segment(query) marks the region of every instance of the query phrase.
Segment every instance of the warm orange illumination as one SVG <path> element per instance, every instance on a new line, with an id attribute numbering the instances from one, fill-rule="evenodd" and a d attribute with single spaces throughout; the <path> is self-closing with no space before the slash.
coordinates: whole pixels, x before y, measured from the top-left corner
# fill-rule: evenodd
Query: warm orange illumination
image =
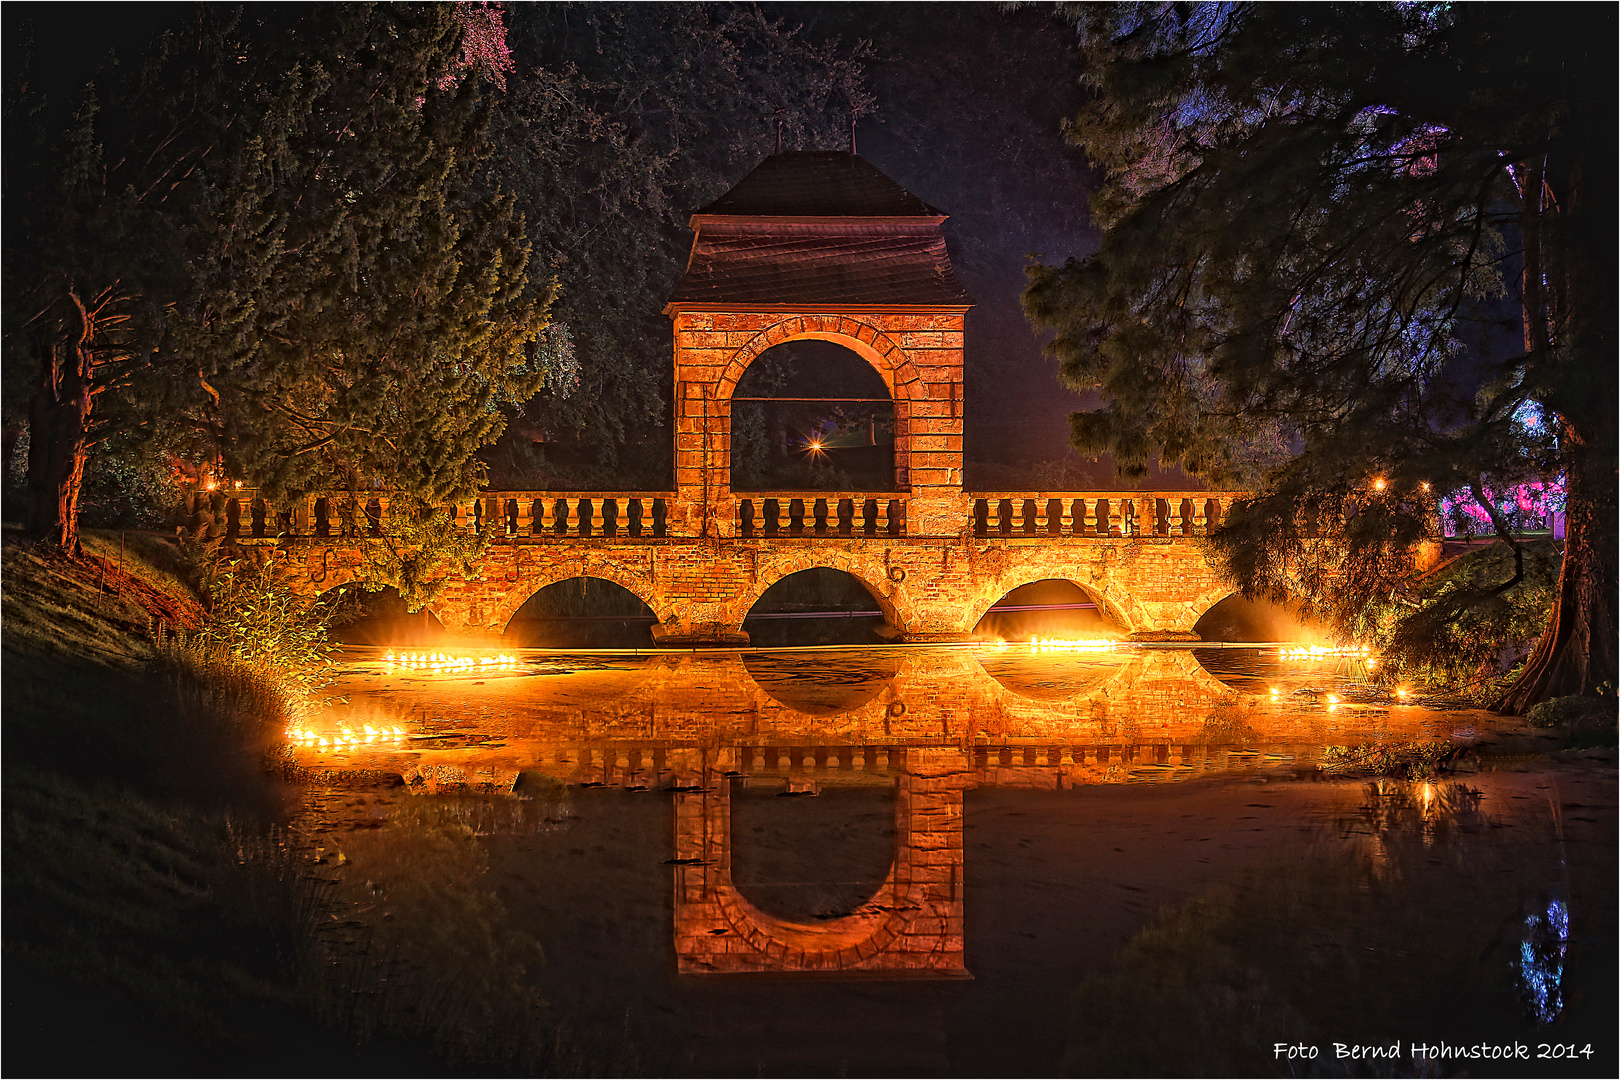
<path id="1" fill-rule="evenodd" d="M 1296 660 L 1316 660 L 1331 657 L 1343 657 L 1366 658 L 1370 657 L 1370 649 L 1365 646 L 1338 646 L 1332 647 L 1316 645 L 1309 646 L 1286 647 L 1279 650 L 1279 656 L 1285 659 Z M 1369 667 L 1377 661 L 1368 659 Z"/>
<path id="2" fill-rule="evenodd" d="M 459 673 L 515 670 L 520 665 L 517 657 L 505 654 L 478 657 L 462 656 L 439 653 L 396 653 L 389 651 L 383 658 L 383 662 L 391 667 L 425 671 Z"/>
<path id="3" fill-rule="evenodd" d="M 1427 492 L 1431 491 L 1431 486 L 1428 482 L 1424 482 L 1420 485 L 1422 491 Z"/>
<path id="4" fill-rule="evenodd" d="M 212 480 L 208 480 L 204 486 L 206 491 L 211 491 L 215 490 L 217 486 L 216 482 Z"/>
<path id="5" fill-rule="evenodd" d="M 1111 651 L 1117 642 L 1111 639 L 1102 638 L 1086 639 L 1068 639 L 1032 637 L 1029 643 L 1032 651 L 1039 652 L 1104 651 Z"/>
<path id="6" fill-rule="evenodd" d="M 1381 476 L 1373 481 L 1373 488 L 1378 491 L 1383 491 L 1386 487 L 1386 481 Z"/>
<path id="7" fill-rule="evenodd" d="M 397 742 L 405 737 L 405 730 L 398 726 L 375 728 L 370 725 L 363 725 L 364 735 L 359 734 L 346 724 L 340 724 L 337 732 L 326 735 L 320 734 L 308 728 L 296 726 L 286 729 L 285 734 L 288 741 L 300 747 L 322 749 L 331 748 L 339 752 L 345 751 L 351 747 L 382 742 Z"/>

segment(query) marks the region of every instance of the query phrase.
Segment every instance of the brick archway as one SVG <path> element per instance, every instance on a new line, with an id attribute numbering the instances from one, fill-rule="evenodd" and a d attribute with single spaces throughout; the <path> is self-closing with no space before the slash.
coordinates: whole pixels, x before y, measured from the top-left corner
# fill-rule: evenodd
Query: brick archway
<path id="1" fill-rule="evenodd" d="M 888 973 L 890 977 L 966 978 L 962 910 L 962 793 L 970 783 L 967 763 L 960 749 L 908 749 L 904 773 L 896 778 L 895 829 L 896 854 L 888 876 L 876 894 L 853 915 L 818 923 L 801 923 L 765 914 L 742 897 L 731 878 L 730 780 L 718 769 L 705 768 L 701 790 L 676 792 L 675 946 L 680 974 L 808 974 L 826 976 Z"/>
<path id="2" fill-rule="evenodd" d="M 863 553 L 831 550 L 784 551 L 774 558 L 762 559 L 757 571 L 757 580 L 734 598 L 729 607 L 733 618 L 732 625 L 739 631 L 749 612 L 768 589 L 793 574 L 812 569 L 833 569 L 849 574 L 866 588 L 891 626 L 903 631 L 916 625 L 917 615 L 904 586 L 892 583 L 888 577 L 888 568 L 882 560 Z"/>
<path id="3" fill-rule="evenodd" d="M 525 576 L 521 578 L 521 586 L 507 590 L 489 612 L 488 625 L 499 628 L 503 634 L 509 629 L 512 620 L 523 605 L 545 588 L 555 584 L 581 577 L 607 581 L 624 588 L 649 608 L 660 625 L 668 625 L 676 620 L 676 614 L 659 596 L 650 579 L 615 566 L 598 564 L 587 561 L 576 570 L 564 571 L 557 569 L 539 572 L 532 578 Z"/>
<path id="4" fill-rule="evenodd" d="M 883 331 L 853 316 L 792 315 L 784 317 L 760 331 L 735 351 L 715 385 L 717 400 L 729 401 L 748 366 L 764 352 L 777 345 L 796 340 L 824 340 L 847 348 L 867 361 L 884 381 L 892 399 L 897 402 L 917 400 L 925 396 L 925 386 L 921 374 L 903 348 Z"/>
<path id="5" fill-rule="evenodd" d="M 1111 595 L 1108 591 L 1082 579 L 1078 567 L 1061 567 L 1025 565 L 1005 571 L 986 584 L 979 587 L 964 608 L 969 617 L 963 628 L 963 633 L 970 633 L 993 605 L 1017 588 L 1043 580 L 1060 580 L 1074 585 L 1096 604 L 1100 613 L 1127 635 L 1144 626 L 1144 620 L 1128 596 Z"/>

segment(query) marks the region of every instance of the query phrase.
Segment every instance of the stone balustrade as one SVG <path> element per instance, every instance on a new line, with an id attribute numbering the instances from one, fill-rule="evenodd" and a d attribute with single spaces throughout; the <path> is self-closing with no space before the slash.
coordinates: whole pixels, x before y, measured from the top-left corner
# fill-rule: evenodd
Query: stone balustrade
<path id="1" fill-rule="evenodd" d="M 1205 535 L 1216 527 L 1242 493 L 1224 492 L 978 492 L 970 493 L 973 535 L 977 537 L 1018 536 L 1175 537 Z"/>
<path id="2" fill-rule="evenodd" d="M 892 493 L 843 493 L 808 491 L 741 494 L 734 496 L 735 535 L 741 538 L 819 536 L 864 537 L 898 537 L 906 535 L 906 497 Z"/>
<path id="3" fill-rule="evenodd" d="M 617 492 L 490 491 L 444 507 L 458 526 L 507 538 L 536 537 L 664 537 L 672 493 Z M 380 537 L 391 499 L 390 492 L 316 492 L 284 500 L 271 500 L 250 488 L 191 493 L 181 511 L 189 526 L 238 541 L 269 540 L 301 537 L 359 539 Z"/>

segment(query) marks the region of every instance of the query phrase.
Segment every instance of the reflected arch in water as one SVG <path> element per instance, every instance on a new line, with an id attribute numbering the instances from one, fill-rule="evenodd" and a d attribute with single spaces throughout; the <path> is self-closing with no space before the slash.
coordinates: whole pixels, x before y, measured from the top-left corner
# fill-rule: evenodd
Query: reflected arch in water
<path id="1" fill-rule="evenodd" d="M 333 613 L 329 634 L 332 641 L 348 645 L 381 646 L 425 646 L 441 641 L 445 634 L 442 624 L 429 607 L 412 614 L 396 589 L 388 587 L 376 592 L 365 591 L 357 582 L 351 581 L 326 590 L 315 601 L 316 609 Z"/>
<path id="2" fill-rule="evenodd" d="M 860 640 L 841 643 L 876 643 L 883 639 L 874 632 L 885 625 L 900 633 L 915 622 L 915 615 L 904 585 L 889 580 L 889 569 L 881 558 L 859 551 L 771 549 L 760 550 L 757 578 L 732 604 L 733 619 L 739 628 L 753 616 L 765 594 L 789 578 L 807 571 L 836 571 L 853 579 L 868 595 L 879 615 L 866 620 Z M 807 644 L 812 642 L 788 639 L 773 644 Z M 767 621 L 755 619 L 753 625 L 764 630 Z M 769 621 L 791 624 L 795 619 Z M 793 614 L 789 610 L 772 614 Z"/>
<path id="3" fill-rule="evenodd" d="M 991 613 L 990 608 L 1007 605 L 1024 607 L 1031 603 L 1060 602 L 1086 602 L 1095 606 L 1084 622 L 1093 628 L 1089 632 L 1047 636 L 1123 636 L 1132 632 L 1141 620 L 1133 620 L 1119 602 L 1094 586 L 1083 584 L 1070 577 L 1053 576 L 1049 568 L 1037 566 L 1011 567 L 979 588 L 967 606 L 967 616 L 975 634 L 983 633 L 989 637 L 1006 636 L 998 634 L 995 624 L 1004 613 Z M 1054 597 L 1050 602 L 1032 599 L 1049 593 Z"/>
<path id="4" fill-rule="evenodd" d="M 653 648 L 652 627 L 659 621 L 649 606 L 627 587 L 609 579 L 585 575 L 557 580 L 533 592 L 509 619 L 504 637 L 523 648 Z"/>
<path id="5" fill-rule="evenodd" d="M 895 787 L 895 858 L 876 894 L 851 914 L 814 922 L 787 920 L 760 910 L 739 893 L 732 876 L 731 786 L 717 762 L 706 763 L 698 789 L 675 792 L 675 943 L 679 973 L 688 975 L 757 973 L 904 978 L 969 978 L 965 963 L 962 914 L 962 792 L 972 781 L 966 757 L 959 749 L 910 749 Z"/>
<path id="6" fill-rule="evenodd" d="M 743 653 L 742 663 L 758 687 L 769 697 L 790 710 L 815 717 L 833 716 L 855 711 L 878 699 L 899 674 L 899 660 L 890 653 L 862 651 L 831 653 Z"/>
<path id="7" fill-rule="evenodd" d="M 1037 655 L 1015 644 L 1002 651 L 989 651 L 979 654 L 978 659 L 986 674 L 1008 692 L 1025 699 L 1046 702 L 1060 701 L 1099 694 L 1116 682 L 1129 684 L 1141 665 L 1118 655 L 1088 656 L 1081 654 Z"/>
<path id="8" fill-rule="evenodd" d="M 816 797 L 786 797 L 772 785 L 733 783 L 731 793 L 732 877 L 740 896 L 756 909 L 776 918 L 797 922 L 821 921 L 853 915 L 870 903 L 891 875 L 896 860 L 894 783 L 822 783 Z"/>

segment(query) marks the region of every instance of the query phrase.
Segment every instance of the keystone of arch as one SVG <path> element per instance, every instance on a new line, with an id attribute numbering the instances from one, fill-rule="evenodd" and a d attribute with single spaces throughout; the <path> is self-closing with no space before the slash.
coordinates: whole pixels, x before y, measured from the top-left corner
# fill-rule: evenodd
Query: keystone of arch
<path id="1" fill-rule="evenodd" d="M 825 340 L 845 347 L 861 356 L 877 371 L 895 400 L 920 400 L 925 397 L 925 387 L 920 373 L 902 347 L 877 327 L 850 316 L 820 316 L 797 315 L 786 317 L 760 331 L 734 353 L 717 383 L 717 397 L 728 401 L 747 367 L 762 353 L 775 345 L 794 340 L 809 339 Z"/>

